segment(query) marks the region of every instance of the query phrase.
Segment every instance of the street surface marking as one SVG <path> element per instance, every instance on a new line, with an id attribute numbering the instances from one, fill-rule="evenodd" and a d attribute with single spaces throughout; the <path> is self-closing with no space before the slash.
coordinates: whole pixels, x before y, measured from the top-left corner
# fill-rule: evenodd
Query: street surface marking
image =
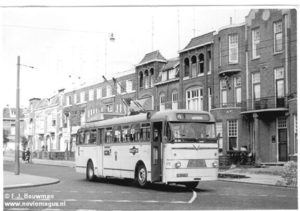
<path id="1" fill-rule="evenodd" d="M 95 202 L 103 202 L 103 200 L 90 200 L 88 201 Z"/>
<path id="2" fill-rule="evenodd" d="M 159 201 L 150 200 L 148 201 L 143 201 L 141 202 L 152 203 L 158 203 Z"/>
<path id="3" fill-rule="evenodd" d="M 113 202 L 132 202 L 129 200 L 116 200 Z"/>
<path id="4" fill-rule="evenodd" d="M 171 202 L 169 203 L 186 203 L 188 202 L 180 201 L 173 201 Z"/>
<path id="5" fill-rule="evenodd" d="M 193 190 L 191 189 L 193 192 L 193 196 L 189 202 L 187 203 L 192 203 L 196 198 L 197 197 L 197 193 Z"/>

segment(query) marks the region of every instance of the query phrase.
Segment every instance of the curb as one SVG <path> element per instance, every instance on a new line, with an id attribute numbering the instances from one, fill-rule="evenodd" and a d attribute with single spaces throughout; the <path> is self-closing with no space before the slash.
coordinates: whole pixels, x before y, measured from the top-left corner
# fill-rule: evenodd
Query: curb
<path id="1" fill-rule="evenodd" d="M 288 186 L 284 185 L 286 186 L 282 186 L 274 184 L 264 184 L 260 183 L 248 182 L 232 181 L 228 180 L 217 180 L 223 182 L 227 182 L 238 183 L 248 185 L 254 185 L 267 186 L 271 186 L 281 188 L 287 188 L 294 189 L 298 189 L 298 187 Z"/>
<path id="2" fill-rule="evenodd" d="M 46 163 L 49 161 L 47 160 L 44 164 L 43 161 L 41 162 L 32 161 L 32 162 L 26 164 L 42 165 L 56 166 L 61 167 L 66 167 L 75 168 L 75 161 L 72 166 L 72 164 L 63 164 L 55 163 L 57 164 L 53 163 Z M 3 161 L 14 162 L 14 159 L 7 158 L 9 159 L 6 158 L 8 157 L 3 157 Z M 71 162 L 70 160 L 69 162 Z"/>
<path id="3" fill-rule="evenodd" d="M 55 180 L 57 181 L 47 183 L 39 184 L 29 184 L 31 183 L 26 184 L 14 185 L 4 186 L 3 190 L 4 188 L 4 190 L 17 189 L 21 188 L 36 187 L 50 185 L 59 183 L 61 181 L 58 179 Z"/>

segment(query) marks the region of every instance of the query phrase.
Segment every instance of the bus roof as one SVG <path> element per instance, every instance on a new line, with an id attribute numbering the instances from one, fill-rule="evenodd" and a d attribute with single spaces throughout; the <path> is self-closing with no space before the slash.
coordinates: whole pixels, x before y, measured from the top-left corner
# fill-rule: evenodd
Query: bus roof
<path id="1" fill-rule="evenodd" d="M 115 125 L 127 124 L 143 122 L 170 121 L 178 121 L 182 122 L 187 121 L 191 122 L 191 119 L 179 119 L 177 114 L 185 114 L 204 115 L 208 118 L 204 120 L 200 119 L 192 119 L 195 122 L 215 122 L 215 120 L 214 116 L 210 113 L 205 111 L 191 110 L 185 110 L 182 109 L 178 110 L 167 110 L 163 111 L 153 112 L 144 113 L 136 115 L 122 117 L 110 119 L 92 123 L 87 123 L 81 127 L 84 128 L 99 127 L 103 127 Z"/>

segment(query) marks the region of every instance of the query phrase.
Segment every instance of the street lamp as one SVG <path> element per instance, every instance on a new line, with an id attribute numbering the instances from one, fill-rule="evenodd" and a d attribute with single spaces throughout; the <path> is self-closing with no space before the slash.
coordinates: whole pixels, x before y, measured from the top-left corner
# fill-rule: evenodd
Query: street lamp
<path id="1" fill-rule="evenodd" d="M 107 60 L 106 62 L 107 56 L 107 39 L 105 39 L 105 74 L 106 76 L 106 72 Z M 109 36 L 109 41 L 111 42 L 115 42 L 115 39 L 113 33 L 110 33 Z"/>
<path id="2" fill-rule="evenodd" d="M 20 80 L 20 66 L 24 66 L 30 68 L 34 68 L 34 67 L 20 64 L 20 56 L 18 56 L 17 63 L 17 81 L 16 100 L 16 121 L 15 119 L 16 125 L 16 131 L 15 150 L 15 175 L 20 175 L 19 150 L 20 132 L 20 107 L 19 103 L 20 99 L 20 88 L 19 84 Z"/>

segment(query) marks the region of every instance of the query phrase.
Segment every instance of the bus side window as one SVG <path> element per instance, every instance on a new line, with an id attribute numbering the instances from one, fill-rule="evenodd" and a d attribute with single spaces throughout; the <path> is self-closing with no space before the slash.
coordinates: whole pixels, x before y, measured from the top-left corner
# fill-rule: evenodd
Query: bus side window
<path id="1" fill-rule="evenodd" d="M 120 143 L 121 141 L 122 136 L 121 135 L 121 130 L 114 130 L 114 143 Z"/>
<path id="2" fill-rule="evenodd" d="M 84 142 L 84 144 L 89 144 L 90 137 L 90 133 L 87 129 L 84 133 L 84 139 L 85 137 Z"/>
<path id="3" fill-rule="evenodd" d="M 105 142 L 103 141 L 104 139 L 104 129 L 98 129 L 97 144 L 98 145 L 100 145 Z"/>
<path id="4" fill-rule="evenodd" d="M 141 141 L 144 142 L 149 142 L 150 140 L 150 128 L 141 128 Z"/>
<path id="5" fill-rule="evenodd" d="M 131 128 L 130 137 L 130 141 L 133 142 L 139 142 L 140 140 L 140 123 L 136 123 L 138 124 L 133 124 Z"/>
<path id="6" fill-rule="evenodd" d="M 130 131 L 131 133 L 130 126 L 128 125 L 124 126 L 122 126 L 122 142 L 130 142 L 130 136 L 131 135 Z"/>
<path id="7" fill-rule="evenodd" d="M 78 145 L 82 144 L 82 134 L 81 136 L 82 131 L 78 131 L 78 133 L 76 135 L 76 145 Z"/>
<path id="8" fill-rule="evenodd" d="M 94 130 L 91 130 L 90 135 L 89 144 L 95 144 L 96 142 L 96 129 L 92 129 Z"/>
<path id="9" fill-rule="evenodd" d="M 105 135 L 105 143 L 112 143 L 112 137 L 113 139 L 112 133 L 112 131 L 113 133 L 112 128 L 106 128 Z"/>

